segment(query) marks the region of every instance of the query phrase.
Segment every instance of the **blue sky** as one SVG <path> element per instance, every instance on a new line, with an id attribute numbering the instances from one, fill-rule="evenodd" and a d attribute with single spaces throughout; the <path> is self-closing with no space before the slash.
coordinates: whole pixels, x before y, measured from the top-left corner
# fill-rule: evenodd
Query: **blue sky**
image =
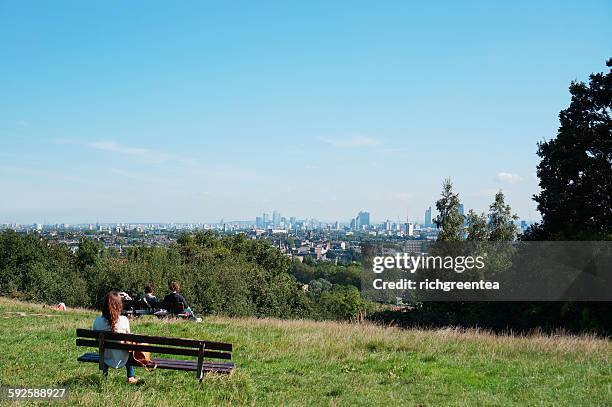
<path id="1" fill-rule="evenodd" d="M 535 174 L 537 141 L 555 136 L 559 111 L 569 104 L 568 84 L 575 79 L 586 80 L 590 72 L 602 71 L 612 51 L 612 2 L 440 2 L 430 5 L 406 2 L 302 2 L 0 1 L 0 223 L 142 221 L 196 222 L 251 218 L 277 208 L 283 215 L 345 221 L 362 209 L 369 210 L 375 220 L 406 218 L 422 221 L 423 211 L 437 199 L 443 178 L 450 176 L 466 207 L 484 211 L 500 187 L 521 218 L 539 218 L 531 198 L 538 190 Z"/>

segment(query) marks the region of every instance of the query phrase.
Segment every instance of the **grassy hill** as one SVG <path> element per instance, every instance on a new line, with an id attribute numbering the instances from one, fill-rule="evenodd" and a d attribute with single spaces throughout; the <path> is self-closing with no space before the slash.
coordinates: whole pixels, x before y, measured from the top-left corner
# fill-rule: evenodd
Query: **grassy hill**
<path id="1" fill-rule="evenodd" d="M 209 377 L 201 384 L 189 373 L 170 371 L 136 372 L 144 383 L 136 388 L 125 383 L 125 370 L 111 371 L 107 380 L 102 379 L 96 365 L 75 362 L 85 348 L 76 349 L 73 330 L 78 327 L 89 328 L 96 313 L 88 310 L 57 312 L 41 306 L 0 298 L 0 384 L 4 386 L 69 387 L 68 405 L 127 405 L 131 406 L 236 404 L 279 405 L 549 405 L 612 405 L 612 342 L 590 337 L 560 336 L 537 336 L 525 337 L 497 336 L 482 332 L 453 330 L 404 330 L 367 324 L 357 325 L 323 322 L 241 319 L 207 317 L 202 324 L 179 321 L 166 322 L 145 318 L 132 322 L 132 331 L 137 333 L 210 339 L 234 343 L 237 371 L 230 377 Z"/>

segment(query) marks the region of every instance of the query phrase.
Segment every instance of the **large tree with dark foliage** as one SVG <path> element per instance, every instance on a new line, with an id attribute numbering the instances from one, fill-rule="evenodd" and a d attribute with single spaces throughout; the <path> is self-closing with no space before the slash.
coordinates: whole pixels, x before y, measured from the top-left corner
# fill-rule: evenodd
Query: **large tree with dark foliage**
<path id="1" fill-rule="evenodd" d="M 537 168 L 537 174 L 540 179 L 541 192 L 534 197 L 542 217 L 542 222 L 532 228 L 525 236 L 532 240 L 612 240 L 612 119 L 612 58 L 607 61 L 608 71 L 590 75 L 589 83 L 579 82 L 572 82 L 569 89 L 572 96 L 570 106 L 559 113 L 560 125 L 557 137 L 539 144 L 537 153 L 542 158 Z"/>
<path id="2" fill-rule="evenodd" d="M 573 82 L 570 86 L 571 99 L 570 106 L 559 113 L 560 125 L 557 138 L 538 144 L 538 154 L 542 159 L 537 169 L 541 190 L 540 194 L 534 197 L 542 217 L 542 222 L 531 227 L 523 236 L 523 240 L 612 240 L 612 119 L 612 58 L 606 62 L 607 72 L 590 74 L 589 83 Z M 516 316 L 530 314 L 532 321 L 539 321 L 539 325 L 560 326 L 572 330 L 589 330 L 612 335 L 612 319 L 610 315 L 610 303 L 569 303 L 556 303 L 520 304 L 525 312 L 515 312 Z"/>

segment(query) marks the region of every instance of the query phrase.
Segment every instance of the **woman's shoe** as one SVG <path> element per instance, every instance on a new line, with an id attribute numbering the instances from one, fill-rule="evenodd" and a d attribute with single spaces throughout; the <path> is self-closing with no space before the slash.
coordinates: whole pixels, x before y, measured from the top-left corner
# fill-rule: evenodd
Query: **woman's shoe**
<path id="1" fill-rule="evenodd" d="M 138 379 L 137 379 L 134 377 L 129 377 L 128 379 L 128 383 L 133 385 L 138 383 Z"/>

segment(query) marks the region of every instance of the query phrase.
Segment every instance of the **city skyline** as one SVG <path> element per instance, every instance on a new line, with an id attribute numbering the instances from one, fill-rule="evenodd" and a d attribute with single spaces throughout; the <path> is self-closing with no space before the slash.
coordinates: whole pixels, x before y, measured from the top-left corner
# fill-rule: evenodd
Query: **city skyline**
<path id="1" fill-rule="evenodd" d="M 148 224 L 157 225 L 170 225 L 174 224 L 181 225 L 217 225 L 225 223 L 229 224 L 234 223 L 248 223 L 258 227 L 278 226 L 282 223 L 287 224 L 292 224 L 296 222 L 314 221 L 326 224 L 340 224 L 344 226 L 350 226 L 354 222 L 357 227 L 357 219 L 367 219 L 367 221 L 360 221 L 363 225 L 383 225 L 389 222 L 393 224 L 402 224 L 406 222 L 414 223 L 426 228 L 435 226 L 434 220 L 437 215 L 434 207 L 430 206 L 424 210 L 421 216 L 401 218 L 382 217 L 370 218 L 371 214 L 368 210 L 359 211 L 356 216 L 335 219 L 319 218 L 304 216 L 284 215 L 276 210 L 267 211 L 262 212 L 261 216 L 256 216 L 252 219 L 237 219 L 224 217 L 219 220 L 177 222 L 157 221 L 159 220 L 137 221 L 123 220 L 105 221 L 62 222 L 33 221 L 25 222 L 0 222 L 0 226 L 7 225 L 19 225 L 23 226 L 34 225 L 63 225 L 72 226 L 77 225 L 81 226 L 86 225 L 144 225 Z M 467 215 L 462 203 L 458 211 L 462 215 Z M 537 220 L 531 219 L 519 218 L 518 221 L 527 221 L 531 223 Z M 367 218 L 361 218 L 362 215 L 367 216 Z M 273 216 L 276 212 L 277 217 Z M 273 214 L 272 218 L 269 214 Z"/>
<path id="2" fill-rule="evenodd" d="M 486 211 L 500 188 L 520 219 L 539 220 L 532 196 L 538 192 L 536 143 L 556 136 L 559 111 L 569 105 L 568 84 L 599 70 L 610 53 L 612 5 L 599 1 L 571 5 L 549 1 L 520 7 L 488 3 L 415 5 L 399 2 L 388 8 L 311 2 L 301 5 L 240 3 L 239 7 L 188 2 L 177 4 L 130 2 L 122 5 L 7 1 L 0 6 L 0 36 L 11 39 L 0 44 L 4 63 L 0 65 L 0 223 L 211 222 L 222 218 L 249 220 L 269 209 L 328 221 L 343 220 L 365 208 L 376 221 L 423 218 L 423 211 L 437 201 L 443 180 L 450 176 L 466 210 Z"/>

